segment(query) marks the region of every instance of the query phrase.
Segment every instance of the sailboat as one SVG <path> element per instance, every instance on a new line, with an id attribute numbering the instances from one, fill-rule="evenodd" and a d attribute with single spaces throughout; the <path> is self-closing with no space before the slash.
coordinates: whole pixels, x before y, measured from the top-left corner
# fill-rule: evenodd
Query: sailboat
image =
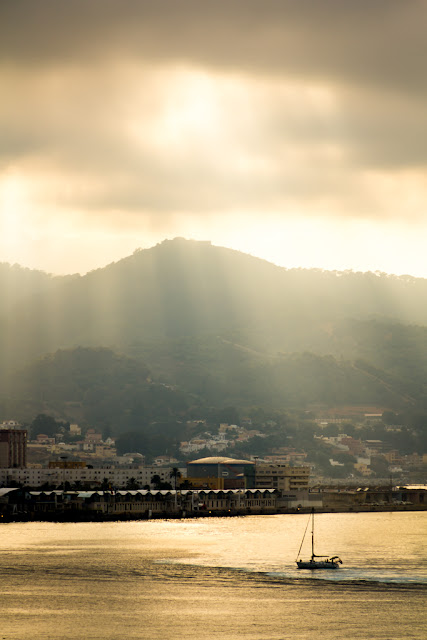
<path id="1" fill-rule="evenodd" d="M 311 532 L 311 543 L 312 551 L 310 560 L 301 560 L 300 554 L 304 541 L 310 519 L 307 524 L 299 550 L 296 562 L 298 569 L 338 569 L 342 562 L 342 560 L 337 556 L 333 556 L 331 557 L 323 555 L 318 555 L 314 553 L 314 509 L 312 509 L 311 518 L 312 527 Z"/>

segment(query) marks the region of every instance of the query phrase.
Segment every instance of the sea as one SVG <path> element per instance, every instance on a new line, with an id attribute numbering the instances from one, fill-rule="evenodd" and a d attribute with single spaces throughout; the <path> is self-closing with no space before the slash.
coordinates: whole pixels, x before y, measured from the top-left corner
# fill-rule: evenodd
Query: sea
<path id="1" fill-rule="evenodd" d="M 316 572 L 296 569 L 295 559 L 310 516 L 302 514 L 94 523 L 9 523 L 0 525 L 0 640 L 125 640 L 129 639 L 172 640 L 280 640 L 284 639 L 311 640 L 427 640 L 427 512 L 360 513 L 318 514 L 315 520 L 316 553 L 339 555 L 344 562 L 339 570 Z M 310 555 L 310 539 L 300 553 L 304 556 Z"/>

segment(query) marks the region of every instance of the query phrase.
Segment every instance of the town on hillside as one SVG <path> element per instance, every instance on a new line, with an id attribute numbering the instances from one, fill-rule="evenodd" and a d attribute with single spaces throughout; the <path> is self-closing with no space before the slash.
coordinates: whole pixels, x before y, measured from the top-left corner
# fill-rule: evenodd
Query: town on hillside
<path id="1" fill-rule="evenodd" d="M 118 452 L 115 439 L 93 428 L 82 429 L 78 424 L 59 423 L 46 416 L 38 416 L 30 426 L 24 425 L 13 419 L 0 422 L 0 503 L 7 512 L 40 514 L 49 507 L 54 511 L 81 512 L 83 508 L 112 516 L 124 513 L 138 517 L 156 514 L 262 513 L 313 508 L 331 510 L 391 508 L 424 508 L 424 501 L 427 455 L 416 451 L 403 454 L 384 439 L 358 437 L 353 425 L 348 430 L 343 418 L 314 418 L 313 444 L 317 447 L 317 458 L 310 448 L 281 444 L 264 447 L 275 424 L 262 425 L 268 429 L 261 430 L 247 418 L 238 424 L 220 423 L 215 430 L 203 419 L 188 425 L 194 436 L 179 443 L 174 453 L 162 452 L 149 458 L 140 451 Z M 385 425 L 383 413 L 366 414 L 359 435 L 375 433 L 375 423 L 380 433 L 396 437 L 404 427 L 398 425 Z M 48 434 L 40 430 L 45 424 Z"/>

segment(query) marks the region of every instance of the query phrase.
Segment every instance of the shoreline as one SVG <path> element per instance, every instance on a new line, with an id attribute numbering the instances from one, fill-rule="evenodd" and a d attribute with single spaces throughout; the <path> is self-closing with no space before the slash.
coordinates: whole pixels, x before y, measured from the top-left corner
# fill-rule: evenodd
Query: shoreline
<path id="1" fill-rule="evenodd" d="M 38 514 L 33 513 L 3 514 L 0 518 L 0 524 L 6 524 L 22 522 L 50 522 L 65 523 L 143 521 L 158 520 L 177 520 L 190 519 L 236 517 L 276 515 L 285 515 L 308 514 L 312 511 L 311 507 L 302 507 L 300 508 L 281 508 L 273 510 L 264 509 L 258 510 L 253 509 L 242 511 L 218 510 L 190 512 L 183 511 L 179 512 L 168 511 L 152 513 L 128 513 L 116 514 L 83 512 Z M 383 513 L 406 512 L 422 512 L 427 511 L 427 505 L 395 505 L 390 507 L 386 505 L 370 506 L 360 506 L 333 508 L 314 508 L 315 513 Z"/>

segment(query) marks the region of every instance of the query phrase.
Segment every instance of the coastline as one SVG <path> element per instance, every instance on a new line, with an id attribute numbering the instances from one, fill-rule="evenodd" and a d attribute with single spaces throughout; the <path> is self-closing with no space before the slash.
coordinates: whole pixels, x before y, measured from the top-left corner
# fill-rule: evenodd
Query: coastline
<path id="1" fill-rule="evenodd" d="M 133 513 L 116 513 L 84 512 L 78 511 L 63 513 L 58 512 L 42 513 L 28 513 L 0 514 L 0 524 L 5 524 L 19 522 L 65 522 L 69 523 L 76 522 L 110 522 L 189 519 L 243 517 L 261 515 L 284 515 L 307 514 L 311 512 L 312 507 L 302 507 L 300 508 L 256 509 L 236 510 L 228 510 L 172 511 Z M 316 513 L 358 513 L 405 512 L 422 512 L 427 511 L 427 505 L 361 505 L 353 506 L 346 507 L 342 506 L 338 508 L 314 508 Z"/>

